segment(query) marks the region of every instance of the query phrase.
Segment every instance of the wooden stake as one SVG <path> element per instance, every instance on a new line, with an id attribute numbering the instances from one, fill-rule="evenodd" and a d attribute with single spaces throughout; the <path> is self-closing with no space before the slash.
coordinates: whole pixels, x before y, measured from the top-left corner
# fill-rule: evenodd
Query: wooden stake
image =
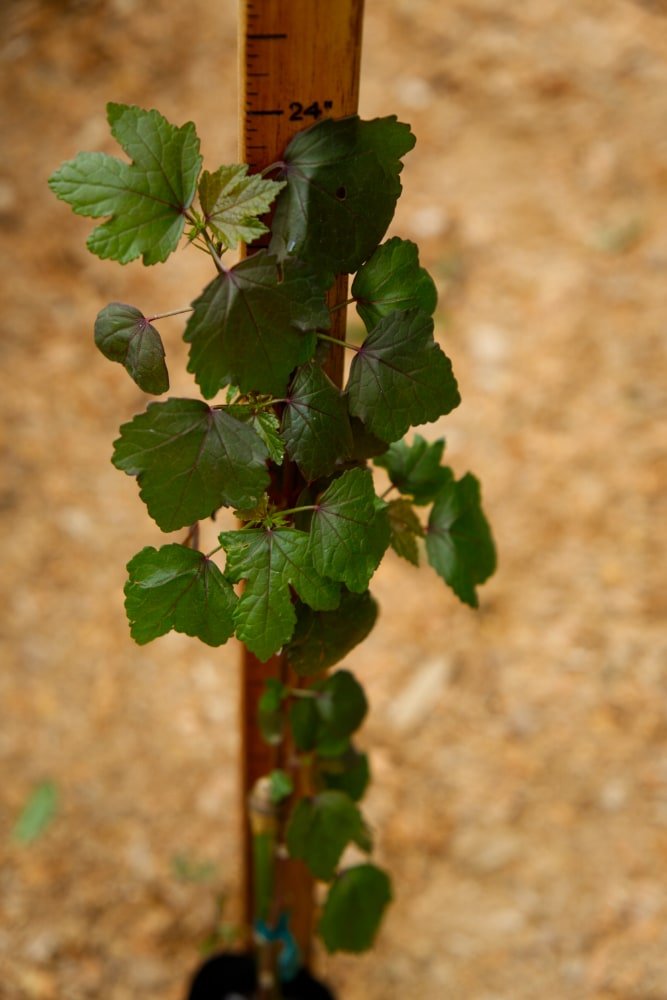
<path id="1" fill-rule="evenodd" d="M 254 173 L 279 160 L 292 136 L 323 117 L 343 117 L 357 112 L 363 12 L 363 0 L 240 0 L 240 158 Z M 257 779 L 289 761 L 283 758 L 290 748 L 280 752 L 264 743 L 257 725 L 258 702 L 266 677 L 275 677 L 296 685 L 284 657 L 274 657 L 264 665 L 246 650 L 244 654 L 241 701 L 244 874 L 244 923 L 251 927 L 253 892 L 249 825 L 247 821 L 247 797 Z M 290 911 L 290 924 L 305 962 L 309 958 L 313 928 L 313 880 L 304 865 L 294 862 L 281 862 L 278 878 L 279 903 Z M 343 378 L 343 349 L 333 348 L 327 368 L 329 376 L 340 386 Z M 347 276 L 340 276 L 330 295 L 331 307 L 347 299 Z M 345 308 L 333 313 L 332 337 L 345 339 Z M 260 240 L 248 252 L 265 245 Z"/>

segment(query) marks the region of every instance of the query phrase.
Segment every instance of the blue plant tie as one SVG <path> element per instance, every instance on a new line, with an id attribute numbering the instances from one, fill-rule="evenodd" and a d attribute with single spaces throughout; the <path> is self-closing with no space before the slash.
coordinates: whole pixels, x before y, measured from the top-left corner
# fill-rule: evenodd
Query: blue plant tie
<path id="1" fill-rule="evenodd" d="M 270 928 L 264 920 L 259 919 L 255 922 L 254 931 L 258 938 L 268 943 L 277 942 L 282 944 L 278 958 L 278 974 L 281 982 L 287 982 L 295 977 L 299 969 L 301 962 L 299 950 L 297 943 L 289 928 L 289 918 L 287 913 L 283 912 L 274 927 Z"/>

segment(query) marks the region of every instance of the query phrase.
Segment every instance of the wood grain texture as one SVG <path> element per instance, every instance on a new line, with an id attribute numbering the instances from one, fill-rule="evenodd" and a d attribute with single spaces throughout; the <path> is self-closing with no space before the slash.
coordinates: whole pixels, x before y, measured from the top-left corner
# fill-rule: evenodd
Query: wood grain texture
<path id="1" fill-rule="evenodd" d="M 322 117 L 343 117 L 357 112 L 363 12 L 362 0 L 241 0 L 239 28 L 240 86 L 240 161 L 248 163 L 254 173 L 281 159 L 290 138 Z M 241 699 L 242 737 L 242 790 L 244 807 L 249 792 L 257 779 L 277 766 L 289 766 L 290 747 L 282 747 L 280 753 L 263 742 L 257 723 L 257 704 L 266 677 L 276 677 L 298 685 L 283 657 L 277 656 L 264 665 L 244 650 Z M 313 928 L 313 880 L 303 864 L 284 860 L 279 866 L 278 885 L 280 904 L 291 911 L 291 925 L 306 962 L 309 958 Z M 244 923 L 251 926 L 253 896 L 249 826 L 244 821 Z M 325 368 L 337 385 L 343 385 L 343 349 L 333 347 Z M 330 294 L 330 306 L 346 301 L 348 284 L 347 275 L 339 276 Z M 333 314 L 331 336 L 344 340 L 346 309 L 340 309 Z"/>

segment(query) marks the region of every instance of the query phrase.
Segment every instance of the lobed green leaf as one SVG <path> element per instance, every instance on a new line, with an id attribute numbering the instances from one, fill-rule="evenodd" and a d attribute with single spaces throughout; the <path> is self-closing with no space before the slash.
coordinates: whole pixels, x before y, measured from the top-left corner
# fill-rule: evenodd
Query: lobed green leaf
<path id="1" fill-rule="evenodd" d="M 389 502 L 387 510 L 391 533 L 390 544 L 397 554 L 415 566 L 419 566 L 419 554 L 416 540 L 424 535 L 421 523 L 409 500 L 401 498 Z"/>
<path id="2" fill-rule="evenodd" d="M 391 221 L 401 189 L 399 174 L 402 168 L 401 158 L 413 147 L 415 140 L 408 126 L 398 122 L 394 116 L 362 122 L 356 115 L 338 120 L 324 119 L 311 128 L 297 134 L 287 147 L 283 173 L 288 185 L 278 198 L 272 228 L 271 252 L 283 260 L 292 255 L 308 261 L 317 270 L 334 274 L 355 272 L 377 246 Z"/>
<path id="3" fill-rule="evenodd" d="M 184 339 L 191 344 L 188 370 L 193 373 L 204 397 L 211 398 L 227 384 L 238 385 L 242 392 L 256 392 L 279 396 L 284 393 L 291 371 L 314 355 L 316 344 L 315 329 L 327 329 L 331 323 L 324 293 L 330 281 L 329 276 L 316 278 L 299 261 L 290 261 L 280 268 L 276 259 L 260 251 L 214 279 L 193 303 L 193 311 L 186 326 Z"/>
<path id="4" fill-rule="evenodd" d="M 172 531 L 209 516 L 221 506 L 244 508 L 258 503 L 269 483 L 269 476 L 266 468 L 267 450 L 252 428 L 220 409 L 213 409 L 199 400 L 171 399 L 163 403 L 150 403 L 146 411 L 120 427 L 120 436 L 114 444 L 113 465 L 130 475 L 138 476 L 141 496 L 151 515 L 163 531 Z"/>
<path id="5" fill-rule="evenodd" d="M 286 447 L 280 435 L 280 422 L 272 411 L 265 409 L 253 409 L 251 405 L 232 405 L 227 408 L 227 412 L 241 421 L 249 424 L 265 444 L 270 460 L 278 465 L 282 464 Z"/>
<path id="6" fill-rule="evenodd" d="M 420 266 L 417 246 L 410 241 L 394 237 L 377 248 L 371 257 L 358 271 L 352 284 L 351 293 L 356 302 L 356 308 L 369 331 L 384 317 L 394 312 L 418 309 L 427 315 L 432 315 L 437 305 L 437 293 L 434 282 L 426 270 Z"/>
<path id="7" fill-rule="evenodd" d="M 170 544 L 157 549 L 147 546 L 131 559 L 127 567 L 129 576 L 125 588 L 125 606 L 132 637 L 139 644 L 144 644 L 172 630 L 196 637 L 211 646 L 221 646 L 233 635 L 233 613 L 237 600 L 235 593 L 216 565 L 202 553 L 179 544 Z"/>
<path id="8" fill-rule="evenodd" d="M 349 457 L 352 445 L 352 436 L 346 404 L 342 394 L 316 362 L 310 362 L 298 370 L 290 386 L 282 417 L 281 435 L 289 455 L 296 463 L 308 482 L 331 474 L 338 463 Z"/>
<path id="9" fill-rule="evenodd" d="M 418 310 L 395 312 L 383 318 L 365 340 L 353 359 L 347 386 L 350 412 L 361 419 L 372 433 L 389 442 L 400 438 L 410 426 L 436 420 L 456 407 L 461 400 L 450 362 L 433 337 L 433 319 Z"/>
<path id="10" fill-rule="evenodd" d="M 314 564 L 319 573 L 344 583 L 352 592 L 361 593 L 365 590 L 389 542 L 389 532 L 386 510 L 377 508 L 371 472 L 366 469 L 355 468 L 347 471 L 337 478 L 317 500 L 310 525 L 310 548 Z"/>
<path id="11" fill-rule="evenodd" d="M 265 179 L 259 174 L 247 176 L 248 166 L 244 164 L 222 166 L 213 173 L 203 171 L 199 184 L 199 197 L 206 224 L 226 249 L 234 249 L 240 241 L 251 242 L 269 230 L 258 217 L 268 212 L 273 201 L 286 183 Z"/>
<path id="12" fill-rule="evenodd" d="M 349 746 L 349 738 L 359 727 L 365 717 L 368 707 L 363 688 L 349 671 L 341 670 L 323 680 L 317 682 L 307 689 L 308 696 L 296 698 L 290 707 L 290 726 L 295 744 L 300 751 L 307 752 L 313 750 L 326 757 L 337 757 L 346 752 Z"/>
<path id="13" fill-rule="evenodd" d="M 363 796 L 370 780 L 370 773 L 368 755 L 359 751 L 349 744 L 344 753 L 337 757 L 318 758 L 318 773 L 326 788 L 343 791 L 355 801 L 359 801 Z"/>
<path id="14" fill-rule="evenodd" d="M 309 550 L 309 540 L 306 534 L 293 528 L 262 528 L 223 532 L 219 541 L 227 553 L 226 576 L 235 583 L 244 578 L 246 584 L 235 612 L 236 635 L 260 660 L 265 661 L 276 652 L 291 638 L 296 621 L 296 615 L 290 594 L 291 584 L 304 602 L 315 609 L 324 610 L 336 607 L 340 599 L 338 585 L 319 576 L 313 565 Z"/>
<path id="15" fill-rule="evenodd" d="M 388 442 L 382 440 L 372 433 L 358 417 L 350 416 L 350 424 L 352 431 L 353 444 L 350 457 L 353 461 L 362 463 L 385 453 L 389 446 Z"/>
<path id="16" fill-rule="evenodd" d="M 74 159 L 63 164 L 49 179 L 50 188 L 79 214 L 96 218 L 106 216 L 112 217 L 93 231 L 87 242 L 89 249 L 98 256 L 126 263 L 142 255 L 144 264 L 148 265 L 163 261 L 176 249 L 185 224 L 185 214 L 193 200 L 202 161 L 195 126 L 190 122 L 181 127 L 172 126 L 159 112 L 111 102 L 107 107 L 107 117 L 114 137 L 132 160 L 130 164 L 103 153 L 81 153 Z"/>
<path id="17" fill-rule="evenodd" d="M 337 663 L 366 638 L 374 626 L 378 612 L 377 605 L 369 591 L 357 595 L 344 589 L 339 607 L 332 611 L 315 611 L 303 604 L 297 605 L 297 623 L 292 637 L 285 651 L 290 666 L 301 676 L 318 673 Z"/>
<path id="18" fill-rule="evenodd" d="M 496 553 L 489 525 L 481 506 L 480 482 L 469 472 L 458 481 L 452 477 L 447 485 L 438 494 L 430 515 L 426 537 L 426 546 L 429 563 L 451 588 L 462 602 L 474 607 L 478 606 L 476 587 L 486 581 L 496 569 Z"/>
<path id="19" fill-rule="evenodd" d="M 328 951 L 333 952 L 340 950 L 356 953 L 362 952 L 372 947 L 385 910 L 392 898 L 391 883 L 385 872 L 370 863 L 343 870 L 332 885 L 327 898 L 318 930 Z"/>
<path id="20" fill-rule="evenodd" d="M 357 806 L 344 792 L 333 790 L 324 790 L 312 798 L 303 798 L 298 801 L 291 815 L 286 832 L 286 842 L 290 857 L 304 861 L 315 877 L 328 882 L 334 877 L 338 863 L 346 847 L 361 835 L 363 828 L 363 819 Z"/>
<path id="21" fill-rule="evenodd" d="M 410 496 L 415 504 L 424 505 L 433 501 L 439 492 L 451 479 L 452 473 L 449 468 L 440 465 L 445 445 L 444 439 L 429 443 L 417 433 L 409 446 L 404 440 L 392 443 L 384 455 L 375 458 L 374 464 L 386 469 L 391 481 L 401 493 Z"/>
<path id="22" fill-rule="evenodd" d="M 339 670 L 315 686 L 319 691 L 316 704 L 321 721 L 317 741 L 318 745 L 345 740 L 357 730 L 365 718 L 368 708 L 367 700 L 363 689 L 352 673 L 346 670 Z"/>

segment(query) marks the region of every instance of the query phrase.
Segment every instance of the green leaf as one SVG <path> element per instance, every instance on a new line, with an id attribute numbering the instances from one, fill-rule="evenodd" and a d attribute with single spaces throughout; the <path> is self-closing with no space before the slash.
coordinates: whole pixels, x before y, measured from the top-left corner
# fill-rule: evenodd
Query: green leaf
<path id="1" fill-rule="evenodd" d="M 276 769 L 269 774 L 271 802 L 276 805 L 290 797 L 294 790 L 294 785 L 291 776 L 285 771 L 280 769 Z"/>
<path id="2" fill-rule="evenodd" d="M 337 663 L 368 636 L 374 625 L 378 614 L 377 605 L 370 593 L 354 594 L 344 589 L 340 605 L 336 610 L 316 612 L 301 603 L 297 607 L 297 624 L 293 635 L 285 651 L 290 666 L 301 676 L 318 673 Z"/>
<path id="3" fill-rule="evenodd" d="M 199 198 L 206 223 L 215 236 L 222 242 L 225 248 L 234 249 L 240 241 L 251 242 L 269 230 L 257 217 L 266 213 L 285 183 L 265 179 L 259 174 L 247 176 L 248 165 L 221 166 L 214 174 L 204 170 L 199 183 Z"/>
<path id="4" fill-rule="evenodd" d="M 355 416 L 350 416 L 350 425 L 352 430 L 353 442 L 350 458 L 354 461 L 359 462 L 364 462 L 368 459 L 384 454 L 387 450 L 389 446 L 387 442 L 382 440 L 371 433 L 361 420 Z"/>
<path id="5" fill-rule="evenodd" d="M 340 599 L 339 588 L 329 580 L 322 579 L 315 570 L 308 549 L 309 541 L 306 533 L 290 528 L 263 528 L 224 532 L 218 537 L 228 556 L 226 574 L 233 583 L 245 578 L 246 584 L 235 613 L 236 636 L 261 660 L 265 661 L 291 638 L 296 620 L 296 614 L 290 595 L 291 584 L 301 599 L 315 609 L 324 610 L 336 607 Z"/>
<path id="6" fill-rule="evenodd" d="M 387 509 L 391 534 L 390 544 L 397 554 L 414 565 L 419 566 L 419 556 L 417 542 L 417 538 L 422 537 L 424 533 L 422 526 L 410 502 L 404 499 L 397 499 L 390 502 Z"/>
<path id="7" fill-rule="evenodd" d="M 287 696 L 288 691 L 285 685 L 275 678 L 269 678 L 265 680 L 264 687 L 258 702 L 258 723 L 263 738 L 269 745 L 276 745 L 282 741 L 284 722 L 284 714 L 282 708 L 283 702 Z"/>
<path id="8" fill-rule="evenodd" d="M 143 254 L 143 263 L 148 265 L 163 261 L 176 249 L 185 224 L 185 213 L 192 203 L 201 166 L 199 140 L 192 122 L 176 128 L 154 109 L 148 111 L 132 106 L 110 103 L 106 109 L 112 134 L 133 162 L 129 164 L 103 153 L 81 153 L 74 159 L 63 164 L 49 179 L 50 188 L 78 214 L 95 218 L 111 216 L 109 220 L 94 230 L 87 241 L 88 248 L 102 259 L 111 258 L 125 264 Z"/>
<path id="9" fill-rule="evenodd" d="M 455 408 L 461 400 L 450 362 L 433 337 L 433 319 L 417 310 L 393 313 L 382 319 L 365 340 L 353 360 L 347 387 L 350 412 L 362 419 L 371 432 L 389 442 L 400 438 L 412 425 L 433 421 Z"/>
<path id="10" fill-rule="evenodd" d="M 450 469 L 440 465 L 445 445 L 444 439 L 440 439 L 430 444 L 417 433 L 409 446 L 404 440 L 393 443 L 385 454 L 375 459 L 374 464 L 387 470 L 390 480 L 402 494 L 410 495 L 414 503 L 420 505 L 428 504 L 434 500 L 438 493 L 453 477 Z"/>
<path id="11" fill-rule="evenodd" d="M 157 549 L 147 546 L 131 559 L 127 566 L 129 577 L 125 587 L 125 606 L 132 637 L 137 643 L 142 645 L 172 630 L 196 637 L 211 646 L 221 646 L 233 635 L 233 613 L 237 599 L 232 587 L 215 564 L 202 553 L 179 544 L 169 544 Z"/>
<path id="12" fill-rule="evenodd" d="M 320 574 L 345 583 L 349 590 L 359 594 L 365 591 L 389 541 L 388 524 L 384 540 L 382 524 L 378 532 L 377 526 L 384 512 L 377 513 L 372 476 L 369 470 L 354 468 L 339 476 L 319 498 L 315 506 L 310 527 L 311 549 L 314 565 Z"/>
<path id="13" fill-rule="evenodd" d="M 13 832 L 13 839 L 23 844 L 29 844 L 41 836 L 54 819 L 58 805 L 58 791 L 54 782 L 46 780 L 36 785 L 33 789 L 15 824 Z"/>
<path id="14" fill-rule="evenodd" d="M 291 815 L 286 832 L 286 841 L 290 857 L 303 860 L 316 878 L 327 882 L 334 877 L 337 865 L 346 847 L 360 835 L 363 823 L 358 807 L 344 792 L 326 790 L 309 799 L 304 797 L 298 801 Z"/>
<path id="15" fill-rule="evenodd" d="M 288 186 L 279 196 L 272 226 L 271 252 L 283 259 L 292 254 L 306 260 L 318 270 L 336 274 L 355 272 L 376 248 L 392 219 L 401 188 L 398 176 L 402 168 L 401 157 L 413 147 L 415 140 L 408 126 L 398 122 L 394 116 L 365 122 L 354 116 L 338 120 L 324 119 L 311 128 L 297 134 L 287 147 L 283 174 Z"/>
<path id="16" fill-rule="evenodd" d="M 244 527 L 255 527 L 265 524 L 270 517 L 269 510 L 272 505 L 269 498 L 268 493 L 265 493 L 257 504 L 250 508 L 238 509 L 233 510 L 234 516 L 239 520 L 245 522 Z"/>
<path id="17" fill-rule="evenodd" d="M 428 315 L 432 315 L 437 305 L 437 292 L 433 281 L 427 271 L 419 265 L 418 248 L 414 243 L 394 237 L 377 248 L 374 254 L 358 271 L 352 285 L 351 294 L 357 301 L 357 309 L 368 329 L 372 329 L 382 318 L 393 312 L 417 309 Z"/>
<path id="18" fill-rule="evenodd" d="M 328 951 L 334 952 L 339 950 L 356 953 L 362 952 L 372 947 L 385 910 L 392 898 L 391 883 L 385 872 L 370 863 L 343 870 L 332 885 L 327 898 L 318 930 Z"/>
<path id="19" fill-rule="evenodd" d="M 321 721 L 317 706 L 315 697 L 296 697 L 290 706 L 289 715 L 290 730 L 296 747 L 299 751 L 308 752 L 316 747 Z"/>
<path id="20" fill-rule="evenodd" d="M 346 751 L 349 745 L 349 737 L 361 724 L 366 714 L 368 705 L 362 688 L 350 672 L 342 670 L 306 689 L 308 694 L 295 698 L 290 707 L 290 725 L 295 744 L 299 750 L 306 752 L 315 749 L 326 757 L 337 757 Z"/>
<path id="21" fill-rule="evenodd" d="M 489 525 L 481 508 L 480 486 L 478 480 L 468 472 L 459 482 L 452 479 L 440 492 L 431 511 L 426 537 L 426 546 L 429 563 L 463 602 L 473 607 L 479 606 L 475 587 L 489 578 L 496 569 L 496 553 Z"/>
<path id="22" fill-rule="evenodd" d="M 169 390 L 169 379 L 164 357 L 163 343 L 157 330 L 143 314 L 133 306 L 113 302 L 100 311 L 95 322 L 94 337 L 96 345 L 104 356 L 123 365 L 134 382 L 145 392 L 158 395 Z"/>
<path id="23" fill-rule="evenodd" d="M 325 298 L 328 278 L 315 278 L 299 261 L 289 261 L 280 269 L 275 259 L 261 250 L 214 279 L 193 303 L 194 310 L 187 323 L 183 339 L 191 344 L 188 370 L 194 374 L 204 396 L 209 399 L 228 383 L 238 385 L 242 392 L 257 392 L 279 396 L 283 394 L 292 370 L 309 359 L 315 351 L 316 338 L 312 330 L 329 328 L 330 318 Z"/>
<path id="24" fill-rule="evenodd" d="M 349 745 L 341 756 L 332 758 L 319 758 L 318 763 L 318 770 L 321 778 L 326 788 L 343 791 L 355 801 L 359 801 L 363 796 L 370 780 L 370 772 L 367 754 L 357 751 L 353 746 Z"/>
<path id="25" fill-rule="evenodd" d="M 226 411 L 241 421 L 250 424 L 266 447 L 270 460 L 279 465 L 283 462 L 285 446 L 279 432 L 280 428 L 280 422 L 273 412 L 263 409 L 253 410 L 251 406 L 243 405 L 231 405 Z"/>
<path id="26" fill-rule="evenodd" d="M 282 422 L 281 433 L 288 454 L 296 462 L 305 478 L 309 481 L 332 474 L 338 461 L 348 458 L 352 444 L 351 432 L 346 403 L 340 391 L 327 376 L 318 364 L 311 362 L 299 369 L 289 389 Z"/>
<path id="27" fill-rule="evenodd" d="M 198 400 L 170 399 L 163 403 L 150 403 L 146 411 L 120 427 L 120 436 L 114 444 L 113 465 L 130 475 L 137 475 L 142 497 L 151 515 L 163 531 L 172 531 L 206 517 L 222 506 L 242 508 L 256 505 L 270 481 L 265 464 L 267 457 L 266 449 L 251 427 L 237 420 L 223 410 L 211 408 Z"/>
<path id="28" fill-rule="evenodd" d="M 210 881 L 217 875 L 217 868 L 215 863 L 211 861 L 201 860 L 183 853 L 178 853 L 171 857 L 171 871 L 176 878 L 182 881 L 197 884 L 205 883 Z"/>
<path id="29" fill-rule="evenodd" d="M 318 743 L 344 740 L 358 729 L 367 713 L 368 705 L 363 689 L 354 676 L 348 670 L 341 670 L 334 673 L 319 685 L 319 694 L 315 703 L 322 722 L 318 735 Z"/>

